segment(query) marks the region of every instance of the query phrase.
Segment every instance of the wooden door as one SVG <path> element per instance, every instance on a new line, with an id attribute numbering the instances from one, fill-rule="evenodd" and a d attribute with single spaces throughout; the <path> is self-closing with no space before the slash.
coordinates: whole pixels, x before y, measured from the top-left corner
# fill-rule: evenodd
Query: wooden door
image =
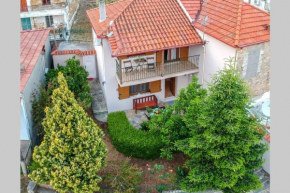
<path id="1" fill-rule="evenodd" d="M 170 79 L 171 83 L 170 84 L 170 90 L 173 96 L 175 96 L 175 92 L 176 88 L 175 90 L 175 84 L 176 80 L 174 76 L 173 78 Z"/>

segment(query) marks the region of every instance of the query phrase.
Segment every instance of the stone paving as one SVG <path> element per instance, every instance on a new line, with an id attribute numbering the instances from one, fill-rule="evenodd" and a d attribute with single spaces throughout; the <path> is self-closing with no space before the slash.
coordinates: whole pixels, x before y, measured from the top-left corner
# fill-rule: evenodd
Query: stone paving
<path id="1" fill-rule="evenodd" d="M 147 121 L 148 120 L 145 114 L 146 112 L 146 110 L 137 110 L 137 113 L 135 113 L 135 110 L 131 109 L 133 110 L 127 110 L 123 112 L 125 112 L 127 117 L 130 122 L 135 128 L 139 129 L 141 128 L 140 124 L 144 121 Z M 159 106 L 165 106 L 174 104 L 174 100 L 166 102 L 162 102 L 162 100 L 159 104 Z"/>
<path id="2" fill-rule="evenodd" d="M 106 103 L 101 86 L 98 80 L 95 79 L 91 81 L 90 82 L 91 87 L 90 92 L 92 95 L 93 96 L 92 105 L 93 112 L 96 119 L 103 122 L 107 122 L 107 118 L 108 112 Z"/>

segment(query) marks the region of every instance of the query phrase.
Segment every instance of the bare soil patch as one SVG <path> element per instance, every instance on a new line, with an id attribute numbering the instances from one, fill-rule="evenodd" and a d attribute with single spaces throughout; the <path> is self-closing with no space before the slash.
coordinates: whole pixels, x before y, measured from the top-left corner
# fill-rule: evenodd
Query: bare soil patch
<path id="1" fill-rule="evenodd" d="M 169 160 L 161 158 L 160 158 L 153 160 L 144 160 L 136 158 L 129 158 L 125 156 L 121 153 L 117 151 L 114 147 L 107 131 L 108 125 L 107 123 L 103 123 L 95 119 L 93 115 L 92 109 L 89 109 L 88 112 L 89 115 L 95 122 L 103 131 L 105 135 L 103 139 L 108 149 L 107 158 L 107 166 L 101 170 L 99 174 L 103 177 L 110 171 L 110 165 L 109 161 L 114 160 L 128 160 L 130 164 L 136 166 L 142 170 L 143 172 L 143 177 L 142 182 L 138 185 L 142 187 L 149 186 L 156 186 L 164 184 L 168 185 L 172 185 L 175 183 L 170 180 L 170 178 L 167 178 L 163 180 L 159 178 L 158 173 L 155 172 L 155 174 L 150 174 L 147 169 L 148 169 L 147 164 L 149 164 L 152 169 L 155 164 L 162 165 L 164 165 L 164 172 L 168 172 L 174 175 L 175 171 L 178 166 L 182 166 L 187 159 L 185 155 L 181 153 L 179 153 L 175 155 L 173 160 Z M 171 172 L 170 170 L 172 170 L 172 173 Z"/>

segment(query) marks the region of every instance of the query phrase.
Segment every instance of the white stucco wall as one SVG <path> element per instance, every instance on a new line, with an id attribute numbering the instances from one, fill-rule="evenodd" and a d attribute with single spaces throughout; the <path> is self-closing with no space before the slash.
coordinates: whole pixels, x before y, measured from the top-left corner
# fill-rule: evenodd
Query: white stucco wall
<path id="1" fill-rule="evenodd" d="M 206 47 L 206 58 L 204 72 L 204 76 L 205 86 L 208 84 L 206 83 L 211 81 L 211 75 L 215 74 L 219 69 L 223 69 L 224 65 L 225 58 L 234 57 L 235 57 L 236 49 L 214 38 L 210 36 L 205 34 L 205 38 L 207 42 Z M 198 33 L 199 33 L 202 38 L 203 34 L 200 30 L 199 30 L 196 29 Z M 203 71 L 202 70 L 202 67 L 201 67 L 199 72 Z M 201 78 L 201 74 L 199 74 L 200 79 Z"/>
<path id="2" fill-rule="evenodd" d="M 77 57 L 75 58 L 80 60 L 80 65 L 83 66 L 83 63 L 82 56 L 80 56 L 72 54 L 67 54 L 65 55 L 53 55 L 53 62 L 54 68 L 57 68 L 57 64 L 61 65 L 59 66 L 65 66 L 66 64 L 66 62 L 69 58 L 70 60 L 73 56 Z"/>
<path id="3" fill-rule="evenodd" d="M 271 143 L 267 142 L 264 138 L 262 142 L 268 144 L 269 146 L 269 150 L 266 152 L 265 153 L 262 158 L 265 159 L 265 162 L 262 167 L 263 167 L 264 170 L 269 174 L 270 174 L 270 144 Z"/>
<path id="4" fill-rule="evenodd" d="M 45 55 L 40 55 L 34 68 L 24 88 L 22 93 L 23 95 L 22 99 L 23 101 L 23 105 L 26 115 L 26 119 L 30 136 L 31 137 L 35 136 L 34 135 L 33 130 L 33 125 L 32 108 L 32 104 L 31 102 L 33 98 L 31 95 L 33 94 L 31 93 L 36 93 L 38 96 L 39 88 L 39 87 L 43 85 L 45 80 L 45 75 L 44 77 L 45 71 L 45 65 L 46 58 L 45 60 Z M 26 124 L 21 121 L 21 125 Z M 22 125 L 21 128 L 23 128 Z"/>

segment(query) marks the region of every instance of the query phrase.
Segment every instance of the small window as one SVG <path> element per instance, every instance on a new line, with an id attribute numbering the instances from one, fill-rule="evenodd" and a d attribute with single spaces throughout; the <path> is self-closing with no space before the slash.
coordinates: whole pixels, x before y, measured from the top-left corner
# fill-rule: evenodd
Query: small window
<path id="1" fill-rule="evenodd" d="M 136 94 L 142 92 L 147 92 L 148 90 L 148 83 L 143 83 L 145 84 L 141 84 L 130 86 L 130 94 L 133 94 L 131 95 Z"/>
<path id="2" fill-rule="evenodd" d="M 51 4 L 51 0 L 42 0 L 42 4 L 45 5 L 50 5 Z"/>
<path id="3" fill-rule="evenodd" d="M 21 18 L 22 30 L 31 30 L 32 29 L 31 25 L 31 21 L 30 18 Z"/>
<path id="4" fill-rule="evenodd" d="M 53 16 L 45 16 L 46 22 L 47 29 L 48 28 L 53 26 Z"/>

